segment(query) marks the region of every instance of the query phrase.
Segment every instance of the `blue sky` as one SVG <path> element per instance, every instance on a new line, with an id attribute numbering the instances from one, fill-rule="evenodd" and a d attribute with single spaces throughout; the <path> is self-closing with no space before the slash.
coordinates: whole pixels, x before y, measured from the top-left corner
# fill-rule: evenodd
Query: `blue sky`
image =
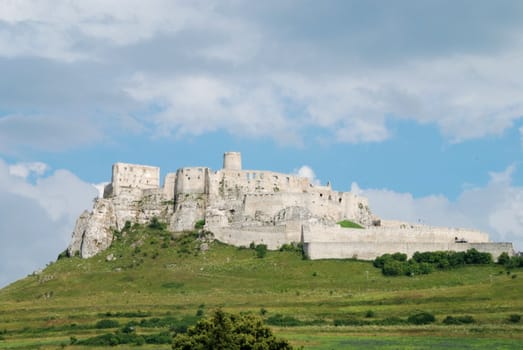
<path id="1" fill-rule="evenodd" d="M 182 166 L 204 165 L 219 169 L 223 151 L 242 151 L 244 167 L 307 174 L 322 183 L 330 180 L 336 190 L 353 190 L 368 196 L 374 213 L 385 218 L 423 222 L 434 225 L 472 227 L 488 232 L 495 241 L 513 241 L 518 249 L 523 249 L 523 90 L 523 2 L 513 1 L 289 1 L 26 1 L 0 0 L 0 223 L 0 286 L 45 265 L 67 246 L 77 215 L 89 208 L 97 192 L 93 185 L 109 181 L 112 162 L 122 161 L 160 166 L 163 174 Z"/>

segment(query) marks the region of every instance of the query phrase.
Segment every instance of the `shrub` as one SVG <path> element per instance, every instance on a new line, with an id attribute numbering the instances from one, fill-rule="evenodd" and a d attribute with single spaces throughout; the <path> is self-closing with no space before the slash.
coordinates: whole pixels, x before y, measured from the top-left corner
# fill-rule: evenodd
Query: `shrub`
<path id="1" fill-rule="evenodd" d="M 407 322 L 411 324 L 418 325 L 428 324 L 432 323 L 436 320 L 434 315 L 428 312 L 421 312 L 416 314 L 415 314 L 408 317 Z"/>
<path id="2" fill-rule="evenodd" d="M 201 220 L 196 221 L 194 228 L 199 230 L 204 228 L 205 224 L 205 219 L 201 219 Z"/>
<path id="3" fill-rule="evenodd" d="M 267 245 L 263 244 L 258 244 L 260 245 L 256 245 L 254 249 L 256 252 L 257 259 L 258 258 L 263 258 L 266 256 L 267 252 Z"/>
<path id="4" fill-rule="evenodd" d="M 385 263 L 382 270 L 382 273 L 387 276 L 396 276 L 405 275 L 407 271 L 407 267 L 406 263 L 399 261 L 393 260 L 389 260 L 385 262 Z"/>
<path id="5" fill-rule="evenodd" d="M 389 317 L 382 320 L 376 320 L 374 323 L 374 324 L 379 325 L 401 325 L 406 323 L 406 321 L 405 320 L 398 317 Z"/>
<path id="6" fill-rule="evenodd" d="M 511 259 L 507 252 L 502 252 L 504 253 L 501 253 L 497 260 L 497 263 L 501 265 L 507 266 L 510 262 Z"/>
<path id="7" fill-rule="evenodd" d="M 65 250 L 58 255 L 57 260 L 61 260 L 62 259 L 67 258 L 69 257 L 69 253 L 68 253 L 67 249 Z"/>
<path id="8" fill-rule="evenodd" d="M 112 328 L 116 328 L 120 326 L 119 322 L 117 320 L 107 319 L 102 319 L 95 324 L 95 328 L 100 329 Z"/>
<path id="9" fill-rule="evenodd" d="M 162 230 L 166 229 L 166 224 L 159 221 L 160 220 L 156 217 L 153 217 L 150 222 L 148 226 L 149 228 L 157 230 Z"/>
<path id="10" fill-rule="evenodd" d="M 303 322 L 291 316 L 285 316 L 281 314 L 275 314 L 277 315 L 270 316 L 266 321 L 267 324 L 276 326 L 287 327 L 299 326 L 303 324 Z"/>
<path id="11" fill-rule="evenodd" d="M 365 313 L 365 317 L 367 318 L 371 318 L 375 317 L 375 312 L 373 310 L 369 310 Z"/>
<path id="12" fill-rule="evenodd" d="M 514 323 L 519 323 L 521 319 L 521 315 L 517 314 L 511 314 L 510 316 L 509 314 L 508 320 L 509 322 Z"/>
<path id="13" fill-rule="evenodd" d="M 265 326 L 260 318 L 251 314 L 245 315 L 240 315 L 228 314 L 218 309 L 211 318 L 200 320 L 195 326 L 189 327 L 186 334 L 177 334 L 174 338 L 172 344 L 172 350 L 183 349 L 277 349 L 282 350 L 293 349 L 286 340 L 276 338 L 268 327 Z"/>
<path id="14" fill-rule="evenodd" d="M 442 322 L 443 324 L 450 325 L 470 324 L 475 322 L 475 321 L 473 317 L 469 315 L 464 315 L 466 316 L 455 316 L 457 317 L 451 316 L 447 316 Z"/>

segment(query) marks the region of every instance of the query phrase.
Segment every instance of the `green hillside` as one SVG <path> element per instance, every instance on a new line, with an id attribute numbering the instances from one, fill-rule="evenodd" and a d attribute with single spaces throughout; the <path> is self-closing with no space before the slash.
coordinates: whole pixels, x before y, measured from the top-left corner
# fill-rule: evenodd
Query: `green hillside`
<path id="1" fill-rule="evenodd" d="M 428 347 L 465 348 L 517 348 L 523 339 L 523 321 L 517 321 L 517 315 L 523 316 L 523 269 L 508 271 L 499 265 L 471 266 L 419 276 L 386 277 L 370 262 L 346 260 L 311 261 L 302 259 L 301 253 L 291 247 L 286 251 L 268 252 L 262 259 L 256 250 L 247 248 L 242 249 L 200 239 L 193 233 L 182 234 L 175 238 L 160 227 L 133 226 L 120 234 L 110 249 L 90 259 L 64 257 L 46 267 L 41 273 L 29 276 L 0 290 L 0 348 L 81 349 L 97 348 L 78 344 L 92 336 L 116 332 L 130 325 L 137 334 L 154 337 L 166 332 L 172 334 L 219 308 L 229 312 L 251 312 L 262 316 L 278 336 L 289 339 L 293 345 L 313 349 L 348 348 L 352 346 L 370 348 L 406 348 L 419 349 Z M 408 318 L 421 312 L 433 314 L 436 319 L 432 324 L 418 325 L 407 322 Z M 442 322 L 448 315 L 458 320 L 467 318 L 471 323 L 447 325 Z M 144 345 L 139 348 L 170 349 L 170 345 Z"/>

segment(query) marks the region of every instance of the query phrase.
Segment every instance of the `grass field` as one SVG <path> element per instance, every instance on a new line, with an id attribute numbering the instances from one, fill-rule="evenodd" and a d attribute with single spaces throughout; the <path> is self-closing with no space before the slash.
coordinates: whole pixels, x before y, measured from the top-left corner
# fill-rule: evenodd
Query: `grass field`
<path id="1" fill-rule="evenodd" d="M 420 349 L 424 348 L 479 349 L 516 349 L 523 340 L 523 322 L 509 322 L 510 315 L 523 315 L 523 269 L 508 272 L 499 265 L 471 266 L 414 277 L 386 277 L 369 262 L 348 260 L 304 261 L 298 251 L 270 252 L 263 258 L 257 258 L 254 250 L 231 247 L 216 242 L 204 244 L 208 250 L 192 235 L 174 239 L 165 231 L 135 227 L 115 241 L 110 249 L 90 259 L 65 258 L 51 264 L 42 272 L 18 281 L 0 291 L 0 349 L 54 349 L 58 348 L 91 349 L 96 348 L 70 345 L 72 337 L 79 340 L 114 331 L 131 322 L 140 334 L 151 334 L 170 330 L 173 324 L 194 321 L 196 315 L 207 314 L 218 307 L 231 312 L 253 312 L 267 319 L 292 320 L 284 325 L 272 322 L 275 333 L 288 338 L 294 345 L 312 349 L 364 348 L 369 349 Z M 421 311 L 433 313 L 436 317 L 436 323 L 418 326 L 393 323 Z M 465 325 L 445 325 L 441 322 L 448 315 L 455 316 L 471 315 L 475 322 Z M 95 325 L 102 319 L 117 320 L 119 327 L 100 329 Z M 169 345 L 144 345 L 139 348 L 170 349 Z M 155 326 L 154 319 L 162 321 Z"/>

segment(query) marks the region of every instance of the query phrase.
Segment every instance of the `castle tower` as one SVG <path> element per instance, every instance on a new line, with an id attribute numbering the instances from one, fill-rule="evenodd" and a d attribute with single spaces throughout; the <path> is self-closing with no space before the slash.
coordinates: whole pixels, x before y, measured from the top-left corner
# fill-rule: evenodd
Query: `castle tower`
<path id="1" fill-rule="evenodd" d="M 224 154 L 223 169 L 228 170 L 240 170 L 242 169 L 241 160 L 241 153 L 239 152 L 225 152 Z"/>

